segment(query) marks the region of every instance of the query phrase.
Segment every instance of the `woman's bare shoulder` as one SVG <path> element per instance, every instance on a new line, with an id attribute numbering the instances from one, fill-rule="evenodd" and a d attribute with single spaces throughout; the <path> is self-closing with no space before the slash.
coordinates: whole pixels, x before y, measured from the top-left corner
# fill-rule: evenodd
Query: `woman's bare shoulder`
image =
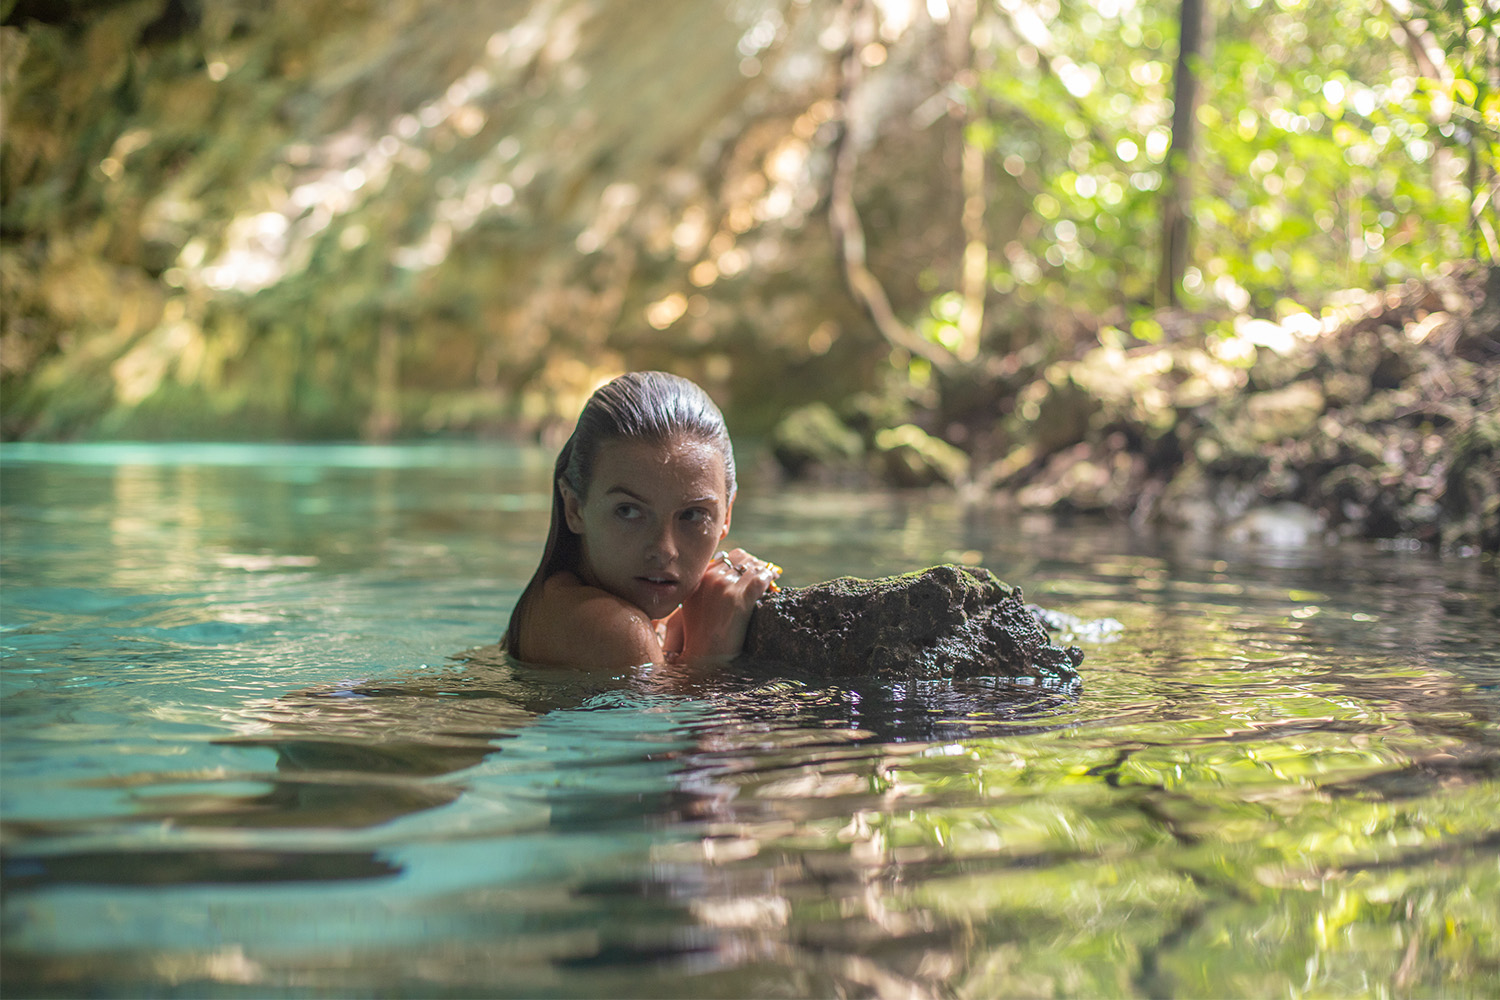
<path id="1" fill-rule="evenodd" d="M 521 657 L 531 663 L 616 669 L 661 661 L 663 655 L 654 625 L 643 611 L 626 601 L 602 589 L 584 583 L 571 573 L 563 572 L 546 579 L 522 621 Z"/>

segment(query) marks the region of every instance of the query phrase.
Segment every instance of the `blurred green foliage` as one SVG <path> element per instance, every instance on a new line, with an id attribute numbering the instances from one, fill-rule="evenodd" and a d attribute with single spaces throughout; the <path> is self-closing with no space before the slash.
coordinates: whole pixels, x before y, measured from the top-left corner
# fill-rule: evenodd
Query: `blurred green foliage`
<path id="1" fill-rule="evenodd" d="M 1500 15 L 1489 4 L 1421 2 L 1403 20 L 1396 7 L 1359 0 L 1247 0 L 1218 7 L 1198 72 L 1201 98 L 1191 217 L 1196 245 L 1180 290 L 1188 307 L 1222 313 L 1271 312 L 1284 297 L 1312 306 L 1336 288 L 1375 288 L 1428 273 L 1447 260 L 1497 257 L 1492 204 L 1500 98 L 1490 87 Z M 1030 212 L 1017 237 L 993 256 L 995 288 L 1023 299 L 1065 300 L 1130 323 L 1153 312 L 1164 174 L 1173 139 L 1170 129 L 1177 2 L 1101 3 L 1060 0 L 1031 7 L 1005 2 L 994 63 L 971 98 L 977 114 L 970 133 L 1031 196 Z M 1416 45 L 1436 68 L 1410 56 Z M 1150 326 L 1133 331 L 1151 340 Z"/>
<path id="2" fill-rule="evenodd" d="M 747 0 L 664 3 L 648 25 L 630 0 L 571 6 L 528 0 L 463 8 L 433 0 L 290 0 L 272 5 L 132 0 L 121 3 L 0 4 L 5 140 L 0 146 L 0 433 L 7 437 L 337 437 L 540 431 L 569 423 L 594 384 L 623 368 L 667 367 L 703 382 L 742 430 L 766 431 L 796 407 L 877 397 L 888 429 L 911 423 L 983 460 L 1017 444 L 986 440 L 1028 383 L 1122 330 L 1137 343 L 1210 338 L 1243 316 L 1278 318 L 1297 304 L 1316 315 L 1334 289 L 1376 289 L 1466 258 L 1495 259 L 1497 16 L 1494 0 L 1248 0 L 1216 5 L 1200 58 L 1196 139 L 1188 150 L 1172 134 L 1179 0 Z M 1163 313 L 1161 263 L 1166 198 L 1185 189 L 1194 244 L 1176 294 L 1192 321 Z M 834 223 L 835 206 L 862 226 L 856 240 Z"/>

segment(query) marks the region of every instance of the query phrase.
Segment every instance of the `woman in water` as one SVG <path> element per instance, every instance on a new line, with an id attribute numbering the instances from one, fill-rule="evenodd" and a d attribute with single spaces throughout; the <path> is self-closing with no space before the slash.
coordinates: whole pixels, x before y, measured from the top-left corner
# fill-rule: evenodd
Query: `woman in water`
<path id="1" fill-rule="evenodd" d="M 670 660 L 731 656 L 741 651 L 754 604 L 773 586 L 780 569 L 739 549 L 715 553 L 729 529 L 736 489 L 733 453 L 721 413 L 700 387 L 685 379 L 658 371 L 622 375 L 595 391 L 555 465 L 550 530 L 541 562 L 513 611 L 503 644 L 510 655 L 528 663 L 594 666 L 611 669 Z"/>

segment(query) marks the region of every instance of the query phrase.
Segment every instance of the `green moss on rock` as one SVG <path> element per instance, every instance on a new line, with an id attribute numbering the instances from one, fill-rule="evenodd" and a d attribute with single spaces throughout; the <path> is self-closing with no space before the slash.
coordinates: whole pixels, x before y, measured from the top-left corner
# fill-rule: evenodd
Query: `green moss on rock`
<path id="1" fill-rule="evenodd" d="M 838 468 L 856 463 L 863 456 L 864 444 L 859 434 L 842 422 L 829 406 L 822 403 L 813 403 L 798 408 L 787 414 L 773 429 L 770 442 L 773 454 L 782 467 L 793 475 L 801 475 L 816 467 Z"/>
<path id="2" fill-rule="evenodd" d="M 902 487 L 919 487 L 940 484 L 957 485 L 967 476 L 969 463 L 967 455 L 958 448 L 929 434 L 911 423 L 879 432 L 875 437 L 875 447 L 885 479 L 894 485 Z"/>
<path id="3" fill-rule="evenodd" d="M 1082 650 L 1056 647 L 1024 603 L 1021 589 L 1004 583 L 987 570 L 945 564 L 909 574 L 872 580 L 846 577 L 803 588 L 789 588 L 760 602 L 752 619 L 744 648 L 748 658 L 800 666 L 832 676 L 999 677 L 1063 687 L 1076 686 Z"/>

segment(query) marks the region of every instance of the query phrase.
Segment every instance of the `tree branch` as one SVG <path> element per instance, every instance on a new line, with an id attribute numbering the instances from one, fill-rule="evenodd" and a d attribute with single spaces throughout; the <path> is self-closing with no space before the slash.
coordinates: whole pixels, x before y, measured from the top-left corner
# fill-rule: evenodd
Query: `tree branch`
<path id="1" fill-rule="evenodd" d="M 883 285 L 868 267 L 865 236 L 854 198 L 854 184 L 858 161 L 858 147 L 851 110 L 862 75 L 861 51 L 873 40 L 873 17 L 864 0 L 846 0 L 844 12 L 849 22 L 848 36 L 842 59 L 839 100 L 842 116 L 842 128 L 834 149 L 834 166 L 830 184 L 829 225 L 842 261 L 845 280 L 853 297 L 864 308 L 880 334 L 892 345 L 927 361 L 940 371 L 950 372 L 958 367 L 958 360 L 951 352 L 913 332 L 896 315 Z"/>
<path id="2" fill-rule="evenodd" d="M 1439 82 L 1451 80 L 1451 73 L 1446 72 L 1446 66 L 1438 63 L 1444 58 L 1441 49 L 1431 34 L 1416 27 L 1412 22 L 1413 11 L 1407 0 L 1385 0 L 1385 5 L 1406 40 L 1408 50 L 1416 65 L 1420 76 Z M 1438 53 L 1437 59 L 1433 58 L 1433 51 Z"/>

